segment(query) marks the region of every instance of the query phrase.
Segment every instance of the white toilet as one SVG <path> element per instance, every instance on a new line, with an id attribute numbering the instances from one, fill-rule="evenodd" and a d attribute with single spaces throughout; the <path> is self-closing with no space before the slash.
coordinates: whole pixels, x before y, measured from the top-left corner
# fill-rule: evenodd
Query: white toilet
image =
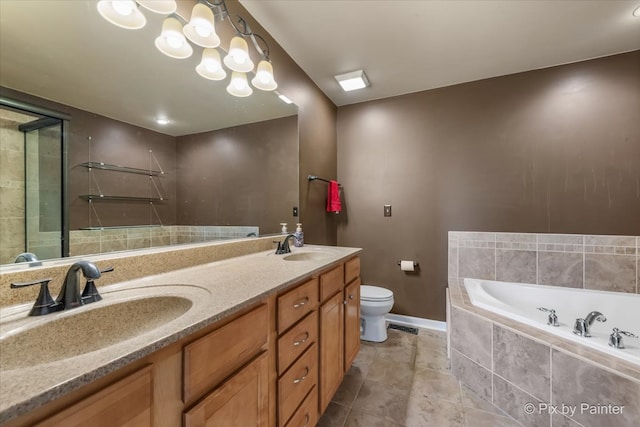
<path id="1" fill-rule="evenodd" d="M 375 342 L 382 342 L 387 340 L 387 323 L 385 319 L 385 315 L 390 312 L 394 304 L 393 292 L 387 289 L 379 287 L 366 285 L 361 285 L 360 290 L 361 312 L 361 340 Z"/>

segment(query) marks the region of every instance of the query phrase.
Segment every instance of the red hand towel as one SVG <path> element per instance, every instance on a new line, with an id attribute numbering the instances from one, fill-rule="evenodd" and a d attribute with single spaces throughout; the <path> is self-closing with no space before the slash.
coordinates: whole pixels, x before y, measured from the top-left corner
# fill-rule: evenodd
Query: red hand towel
<path id="1" fill-rule="evenodd" d="M 341 203 L 339 191 L 339 185 L 337 181 L 331 180 L 328 185 L 327 205 L 326 212 L 340 213 L 341 209 Z"/>

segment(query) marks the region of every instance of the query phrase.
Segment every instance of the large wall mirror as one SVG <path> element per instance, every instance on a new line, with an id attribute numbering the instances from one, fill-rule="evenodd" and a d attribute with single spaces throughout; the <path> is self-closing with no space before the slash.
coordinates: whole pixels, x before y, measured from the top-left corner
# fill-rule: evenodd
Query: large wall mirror
<path id="1" fill-rule="evenodd" d="M 195 71 L 203 51 L 195 45 L 192 57 L 180 60 L 168 58 L 155 48 L 154 41 L 161 29 L 163 16 L 145 12 L 147 26 L 138 30 L 126 30 L 111 25 L 98 14 L 95 1 L 37 1 L 3 0 L 0 4 L 0 95 L 25 108 L 0 108 L 1 145 L 0 150 L 0 225 L 1 229 L 0 264 L 12 263 L 20 252 L 33 252 L 41 259 L 92 254 L 218 239 L 278 233 L 280 222 L 296 222 L 291 211 L 298 206 L 298 139 L 297 108 L 280 100 L 276 94 L 255 89 L 249 98 L 236 98 L 227 93 L 228 78 L 222 82 L 203 79 Z M 68 253 L 60 245 L 57 250 L 36 242 L 62 240 L 65 223 L 69 230 Z M 54 112 L 69 120 L 58 120 L 37 113 L 39 108 Z M 27 231 L 35 227 L 39 240 L 28 237 Z M 66 146 L 66 161 L 59 145 L 63 135 Z M 37 217 L 36 225 L 29 225 L 29 216 Z M 60 179 L 66 175 L 68 184 L 61 186 Z M 157 119 L 167 119 L 169 124 L 159 124 Z M 32 206 L 38 207 L 36 212 L 26 212 Z"/>

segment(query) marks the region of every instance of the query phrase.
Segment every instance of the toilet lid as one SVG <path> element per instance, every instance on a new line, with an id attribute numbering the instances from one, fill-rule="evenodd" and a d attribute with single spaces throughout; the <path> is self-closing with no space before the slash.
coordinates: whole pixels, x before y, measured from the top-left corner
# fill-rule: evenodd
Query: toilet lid
<path id="1" fill-rule="evenodd" d="M 374 301 L 388 300 L 393 298 L 393 292 L 387 289 L 379 287 L 367 285 L 361 285 L 360 289 L 361 293 L 361 299 L 367 300 Z"/>

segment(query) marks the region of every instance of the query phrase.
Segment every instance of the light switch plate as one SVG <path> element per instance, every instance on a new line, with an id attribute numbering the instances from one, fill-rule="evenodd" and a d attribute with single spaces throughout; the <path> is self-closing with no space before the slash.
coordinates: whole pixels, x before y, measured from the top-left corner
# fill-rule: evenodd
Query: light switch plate
<path id="1" fill-rule="evenodd" d="M 392 215 L 392 206 L 390 205 L 384 205 L 384 216 L 387 217 L 391 217 Z"/>

